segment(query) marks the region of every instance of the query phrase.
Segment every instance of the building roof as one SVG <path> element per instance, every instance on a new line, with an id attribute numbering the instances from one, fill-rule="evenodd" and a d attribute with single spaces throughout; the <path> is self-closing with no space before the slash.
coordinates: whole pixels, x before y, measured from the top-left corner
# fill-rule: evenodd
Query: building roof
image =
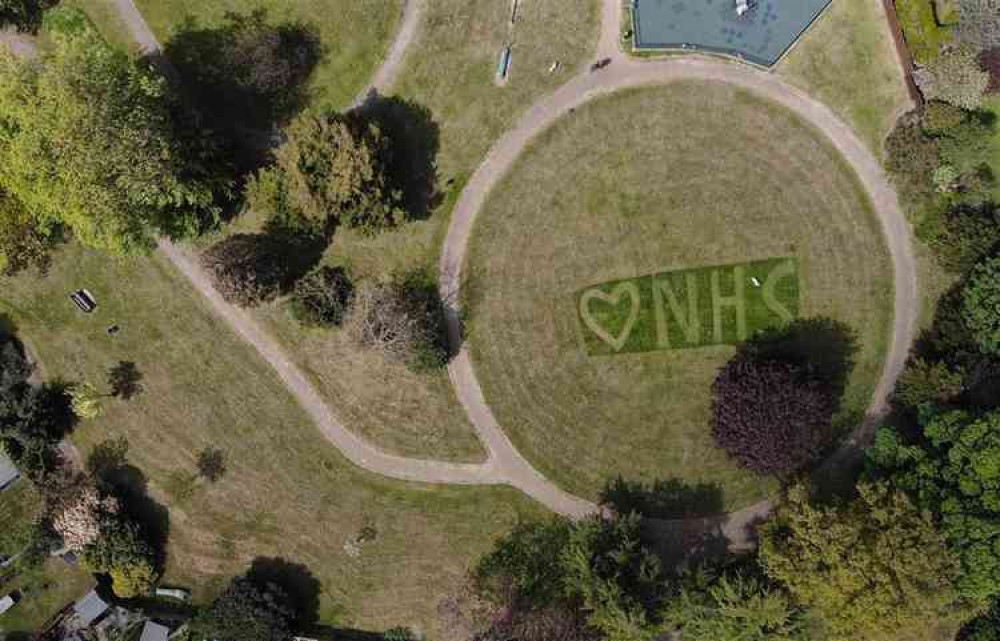
<path id="1" fill-rule="evenodd" d="M 0 614 L 4 613 L 11 609 L 16 603 L 12 596 L 8 595 L 1 599 L 0 600 Z"/>
<path id="2" fill-rule="evenodd" d="M 169 629 L 151 621 L 147 621 L 145 624 L 139 641 L 166 641 L 168 637 Z"/>
<path id="3" fill-rule="evenodd" d="M 0 488 L 1 490 L 21 476 L 18 470 L 10 459 L 0 450 Z"/>
<path id="4" fill-rule="evenodd" d="M 89 625 L 99 618 L 108 610 L 109 606 L 98 595 L 95 590 L 91 590 L 88 594 L 74 604 L 74 610 L 76 614 L 81 620 L 84 625 Z"/>

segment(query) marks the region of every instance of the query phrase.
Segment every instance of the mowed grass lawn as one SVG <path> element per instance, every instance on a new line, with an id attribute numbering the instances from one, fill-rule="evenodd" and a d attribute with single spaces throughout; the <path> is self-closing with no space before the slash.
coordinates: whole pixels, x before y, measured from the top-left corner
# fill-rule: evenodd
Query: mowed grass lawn
<path id="1" fill-rule="evenodd" d="M 593 499 L 612 477 L 649 481 L 672 479 L 719 484 L 726 509 L 748 505 L 773 490 L 774 486 L 734 467 L 710 436 L 710 387 L 720 367 L 735 351 L 725 346 L 592 357 L 584 347 L 576 293 L 593 285 L 666 271 L 789 257 L 797 259 L 800 317 L 829 317 L 852 327 L 859 347 L 838 422 L 845 427 L 866 409 L 881 369 L 892 313 L 892 272 L 879 225 L 855 175 L 821 135 L 786 110 L 723 84 L 684 83 L 621 93 L 584 105 L 538 138 L 488 200 L 474 228 L 468 265 L 467 301 L 474 363 L 487 399 L 504 430 L 534 465 L 568 490 Z"/>
<path id="2" fill-rule="evenodd" d="M 373 72 L 384 56 L 394 36 L 401 14 L 402 0 L 234 0 L 136 0 L 136 4 L 160 42 L 165 45 L 174 31 L 189 18 L 195 19 L 200 26 L 208 26 L 221 20 L 227 11 L 246 13 L 257 8 L 266 8 L 271 22 L 299 21 L 316 27 L 327 54 L 314 73 L 311 88 L 314 106 L 339 109 L 347 106 L 367 84 Z"/>
<path id="3" fill-rule="evenodd" d="M 394 93 L 427 109 L 438 132 L 439 151 L 436 157 L 440 202 L 427 219 L 412 221 L 397 230 L 371 237 L 339 229 L 323 261 L 346 266 L 356 279 L 384 277 L 394 272 L 418 269 L 434 270 L 452 205 L 466 180 L 496 139 L 536 100 L 565 82 L 589 60 L 597 37 L 598 7 L 596 0 L 521 0 L 517 24 L 510 26 L 510 3 L 493 0 L 436 0 L 426 3 L 418 36 L 409 49 Z M 340 418 L 351 429 L 386 450 L 403 455 L 480 462 L 485 456 L 444 372 L 419 376 L 354 347 L 342 333 L 303 329 L 291 320 L 281 304 L 261 308 L 256 315 L 282 342 L 294 359 L 309 373 Z M 510 81 L 502 88 L 493 84 L 498 56 L 505 42 L 513 42 L 514 60 Z M 256 212 L 238 221 L 233 229 L 250 230 L 258 228 L 267 212 Z M 559 71 L 548 73 L 552 61 L 560 61 Z"/>
<path id="4" fill-rule="evenodd" d="M 121 360 L 132 361 L 143 375 L 144 394 L 129 402 L 105 398 L 105 415 L 78 427 L 72 438 L 85 453 L 104 439 L 126 435 L 131 445 L 129 459 L 148 478 L 150 495 L 170 510 L 166 583 L 190 587 L 203 603 L 258 556 L 279 557 L 307 566 L 321 583 L 321 617 L 327 623 L 377 630 L 396 625 L 413 625 L 440 638 L 435 612 L 439 599 L 459 581 L 468 563 L 520 518 L 540 514 L 541 508 L 513 489 L 442 487 L 400 483 L 364 472 L 347 462 L 318 431 L 265 362 L 221 323 L 188 285 L 161 257 L 117 262 L 103 255 L 68 245 L 60 251 L 48 277 L 27 274 L 4 281 L 0 311 L 10 315 L 43 364 L 47 380 L 89 381 L 106 390 L 107 370 Z M 222 449 L 228 471 L 214 486 L 195 478 L 197 453 L 207 447 Z M 75 308 L 66 295 L 79 287 L 87 287 L 99 301 L 96 313 L 87 316 Z M 359 558 L 351 556 L 348 545 L 366 524 L 378 530 L 376 541 L 362 544 Z M 105 330 L 116 323 L 121 331 L 112 338 Z"/>
<path id="5" fill-rule="evenodd" d="M 881 155 L 884 138 L 888 135 L 901 111 L 911 104 L 881 0 L 835 0 L 826 12 L 798 42 L 776 69 L 779 74 L 825 103 L 848 122 L 876 155 Z"/>

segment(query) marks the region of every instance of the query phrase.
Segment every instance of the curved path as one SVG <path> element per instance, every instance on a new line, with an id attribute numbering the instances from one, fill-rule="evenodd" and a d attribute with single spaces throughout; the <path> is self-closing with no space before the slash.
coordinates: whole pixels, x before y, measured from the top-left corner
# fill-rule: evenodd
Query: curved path
<path id="1" fill-rule="evenodd" d="M 584 72 L 535 105 L 497 142 L 469 181 L 455 207 L 439 264 L 441 297 L 449 301 L 460 301 L 462 270 L 475 217 L 492 189 L 497 185 L 532 139 L 568 112 L 595 97 L 631 87 L 694 80 L 722 82 L 740 87 L 788 108 L 820 130 L 853 167 L 872 200 L 881 223 L 893 264 L 895 276 L 895 311 L 891 344 L 866 422 L 859 426 L 845 448 L 868 439 L 876 419 L 886 413 L 888 397 L 907 359 L 919 310 L 915 261 L 909 227 L 893 190 L 879 163 L 852 130 L 825 105 L 779 79 L 775 74 L 743 65 L 706 58 L 670 58 L 653 61 L 634 60 L 620 53 L 618 45 L 620 6 L 617 0 L 605 0 L 598 57 L 612 59 L 612 64 L 598 72 Z M 450 340 L 459 350 L 449 369 L 454 388 L 478 433 L 507 473 L 531 468 L 509 442 L 484 399 L 466 345 L 462 345 L 459 310 L 451 309 L 448 317 Z M 735 529 L 767 513 L 772 505 L 765 501 L 731 514 L 724 528 L 732 539 L 743 539 Z M 512 477 L 510 482 L 536 498 L 553 495 L 552 483 L 526 477 Z M 545 504 L 557 511 L 574 515 L 581 505 L 560 502 Z"/>
<path id="2" fill-rule="evenodd" d="M 775 75 L 737 64 L 704 59 L 672 59 L 644 62 L 627 58 L 618 51 L 620 0 L 603 0 L 603 24 L 597 55 L 614 60 L 608 68 L 596 73 L 582 73 L 531 107 L 515 126 L 496 143 L 468 183 L 455 208 L 440 262 L 440 286 L 444 300 L 458 300 L 463 264 L 474 219 L 488 195 L 534 137 L 572 109 L 597 96 L 631 87 L 690 79 L 724 82 L 747 89 L 790 109 L 822 131 L 853 167 L 870 195 L 883 226 L 895 270 L 895 316 L 891 346 L 871 410 L 873 417 L 885 412 L 888 395 L 906 360 L 918 310 L 915 264 L 908 225 L 878 162 L 848 127 L 824 105 L 778 79 Z M 322 432 L 350 461 L 363 468 L 395 479 L 433 483 L 470 484 L 508 484 L 518 488 L 556 512 L 577 517 L 597 511 L 596 505 L 562 491 L 538 472 L 517 451 L 497 423 L 485 401 L 465 345 L 448 368 L 453 386 L 489 456 L 484 464 L 456 464 L 394 456 L 381 451 L 345 428 L 312 384 L 277 342 L 244 311 L 223 301 L 191 253 L 163 239 L 159 249 L 190 281 L 216 312 L 270 364 Z M 766 501 L 718 518 L 652 522 L 654 527 L 689 530 L 717 528 L 737 545 L 747 539 L 744 526 L 766 515 L 772 505 Z M 357 99 L 390 85 L 403 60 L 405 49 L 414 36 L 424 0 L 407 0 L 399 35 L 369 88 Z M 158 43 L 131 0 L 112 0 L 143 50 L 153 55 L 159 51 Z M 457 308 L 449 311 L 449 332 L 454 345 L 461 345 Z M 871 420 L 855 432 L 856 442 L 867 437 Z"/>

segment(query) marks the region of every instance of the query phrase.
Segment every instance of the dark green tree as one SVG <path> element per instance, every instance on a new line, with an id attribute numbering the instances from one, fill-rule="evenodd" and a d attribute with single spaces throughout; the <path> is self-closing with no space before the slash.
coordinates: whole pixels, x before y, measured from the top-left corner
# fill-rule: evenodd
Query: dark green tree
<path id="1" fill-rule="evenodd" d="M 346 315 L 354 290 L 353 285 L 342 267 L 322 266 L 297 281 L 291 296 L 290 307 L 293 317 L 300 322 L 306 325 L 324 327 L 331 327 L 340 325 Z"/>
<path id="2" fill-rule="evenodd" d="M 938 361 L 930 361 L 920 358 L 915 358 L 908 362 L 906 367 L 898 379 L 893 399 L 905 406 L 916 408 L 927 403 L 936 404 L 947 403 L 961 394 L 964 388 L 964 376 L 959 372 L 953 371 L 946 363 Z"/>
<path id="3" fill-rule="evenodd" d="M 287 641 L 293 635 L 290 626 L 293 617 L 293 610 L 290 606 L 287 595 L 279 588 L 271 583 L 263 586 L 256 585 L 243 576 L 233 579 L 225 591 L 207 608 L 203 610 L 191 622 L 192 631 L 200 638 L 222 641 Z"/>
<path id="4" fill-rule="evenodd" d="M 1000 354 L 1000 256 L 981 261 L 973 270 L 963 291 L 962 314 L 968 328 L 982 351 L 989 354 Z"/>
<path id="5" fill-rule="evenodd" d="M 858 497 L 845 505 L 819 506 L 811 504 L 807 488 L 798 484 L 789 489 L 786 501 L 760 530 L 762 563 L 769 578 L 785 586 L 796 601 L 822 620 L 832 641 L 925 639 L 942 626 L 957 626 L 982 604 L 963 599 L 957 584 L 960 578 L 960 562 L 947 546 L 945 535 L 939 531 L 930 513 L 915 506 L 904 493 L 892 489 L 887 483 L 859 484 Z"/>

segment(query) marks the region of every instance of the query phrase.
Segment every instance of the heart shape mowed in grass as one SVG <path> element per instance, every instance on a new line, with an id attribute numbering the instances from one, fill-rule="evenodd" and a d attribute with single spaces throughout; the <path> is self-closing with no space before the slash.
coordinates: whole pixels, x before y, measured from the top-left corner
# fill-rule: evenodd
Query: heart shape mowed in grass
<path id="1" fill-rule="evenodd" d="M 584 323 L 596 336 L 609 345 L 617 352 L 625 346 L 638 319 L 640 308 L 640 295 L 638 287 L 634 281 L 618 283 L 608 294 L 596 288 L 587 291 L 580 297 L 580 315 Z M 608 331 L 592 314 L 590 310 L 590 304 L 594 299 L 614 307 L 618 307 L 621 300 L 626 294 L 630 299 L 630 308 L 628 316 L 617 336 Z"/>

